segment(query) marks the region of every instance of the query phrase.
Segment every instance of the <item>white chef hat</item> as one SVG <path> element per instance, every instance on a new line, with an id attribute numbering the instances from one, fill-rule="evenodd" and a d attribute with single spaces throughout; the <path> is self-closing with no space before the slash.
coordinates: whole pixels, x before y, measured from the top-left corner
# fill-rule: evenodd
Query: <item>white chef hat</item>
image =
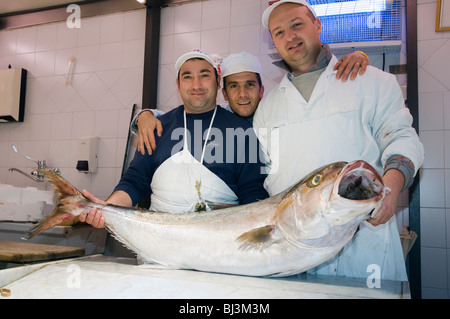
<path id="1" fill-rule="evenodd" d="M 241 52 L 239 53 L 235 53 L 231 54 L 223 60 L 220 67 L 223 77 L 233 74 L 247 71 L 248 72 L 252 72 L 256 73 L 261 74 L 261 66 L 258 58 L 246 52 Z"/>
<path id="2" fill-rule="evenodd" d="M 284 3 L 297 3 L 306 6 L 311 12 L 314 16 L 315 17 L 317 17 L 315 10 L 312 7 L 306 0 L 279 0 L 281 1 L 275 2 L 268 7 L 264 12 L 262 18 L 262 23 L 264 26 L 268 28 L 268 24 L 270 15 L 275 8 Z"/>
<path id="3" fill-rule="evenodd" d="M 186 53 L 179 57 L 175 64 L 175 68 L 178 74 L 179 71 L 181 67 L 186 61 L 190 59 L 197 58 L 203 59 L 210 63 L 216 70 L 218 73 L 219 71 L 217 64 L 213 58 L 204 51 L 200 49 L 195 49 L 191 51 L 187 53 Z"/>

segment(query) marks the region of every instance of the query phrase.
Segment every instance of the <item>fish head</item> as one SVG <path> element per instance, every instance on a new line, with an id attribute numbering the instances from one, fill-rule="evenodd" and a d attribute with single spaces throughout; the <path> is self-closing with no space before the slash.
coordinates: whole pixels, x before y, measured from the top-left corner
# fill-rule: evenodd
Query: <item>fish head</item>
<path id="1" fill-rule="evenodd" d="M 338 226 L 343 225 L 355 220 L 362 220 L 366 219 L 380 208 L 386 192 L 386 188 L 380 175 L 371 165 L 364 161 L 358 160 L 349 163 L 343 167 L 340 173 L 337 177 L 329 193 L 323 193 L 322 195 L 327 203 L 323 213 L 331 226 Z"/>
<path id="2" fill-rule="evenodd" d="M 380 207 L 385 193 L 385 188 L 381 177 L 373 167 L 364 161 L 355 161 L 350 163 L 344 162 L 337 162 L 321 167 L 311 173 L 284 194 L 283 201 L 288 201 L 289 205 L 285 204 L 285 209 L 277 215 L 277 225 L 286 239 L 297 245 L 302 245 L 306 243 L 322 246 L 329 245 L 333 237 L 337 235 L 336 228 L 342 233 L 348 234 L 352 231 L 354 232 L 361 221 L 368 218 L 370 213 Z"/>

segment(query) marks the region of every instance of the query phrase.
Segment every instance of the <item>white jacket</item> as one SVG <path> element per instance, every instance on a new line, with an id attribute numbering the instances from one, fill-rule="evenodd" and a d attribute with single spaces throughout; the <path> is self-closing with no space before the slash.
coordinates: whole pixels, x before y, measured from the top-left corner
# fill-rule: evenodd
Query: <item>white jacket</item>
<path id="1" fill-rule="evenodd" d="M 342 82 L 336 79 L 336 71 L 332 70 L 337 60 L 334 55 L 327 68 L 320 76 L 307 103 L 286 75 L 278 86 L 266 95 L 261 102 L 255 114 L 253 124 L 266 156 L 268 156 L 270 170 L 265 182 L 265 186 L 271 196 L 283 191 L 317 168 L 336 161 L 349 161 L 362 159 L 368 162 L 383 175 L 383 168 L 386 161 L 391 155 L 402 155 L 413 161 L 416 173 L 422 164 L 424 156 L 423 146 L 412 126 L 412 117 L 405 105 L 400 88 L 394 76 L 369 66 L 365 74 L 352 81 Z M 335 275 L 367 278 L 374 264 L 381 269 L 381 279 L 396 280 L 407 280 L 406 270 L 395 217 L 387 223 L 374 228 L 366 222 L 360 226 L 360 230 L 338 256 L 310 271 L 317 274 Z"/>
<path id="2" fill-rule="evenodd" d="M 422 164 L 424 155 L 423 147 L 415 131 L 411 126 L 413 117 L 405 106 L 401 90 L 394 76 L 373 67 L 369 66 L 365 74 L 352 81 L 342 82 L 335 77 L 336 73 L 332 68 L 338 60 L 334 56 L 318 80 L 308 103 L 304 99 L 286 75 L 278 86 L 263 98 L 255 114 L 253 125 L 264 151 L 269 156 L 270 174 L 265 184 L 270 195 L 276 194 L 297 182 L 303 177 L 318 167 L 337 161 L 366 160 L 382 174 L 385 162 L 391 155 L 402 155 L 412 160 L 417 171 Z"/>

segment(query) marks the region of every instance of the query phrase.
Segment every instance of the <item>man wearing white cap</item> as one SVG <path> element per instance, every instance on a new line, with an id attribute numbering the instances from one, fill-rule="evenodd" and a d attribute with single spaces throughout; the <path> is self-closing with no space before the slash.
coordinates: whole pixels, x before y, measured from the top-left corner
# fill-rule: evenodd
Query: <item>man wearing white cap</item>
<path id="1" fill-rule="evenodd" d="M 264 93 L 264 87 L 261 80 L 261 66 L 259 60 L 254 56 L 246 52 L 231 54 L 221 61 L 220 67 L 223 79 L 223 83 L 222 94 L 229 105 L 223 105 L 224 108 L 252 122 L 253 115 Z M 150 155 L 156 146 L 154 132 L 156 130 L 159 137 L 163 129 L 159 120 L 155 118 L 164 113 L 158 110 L 142 109 L 134 118 L 130 126 L 131 131 L 135 134 L 139 134 L 138 149 L 144 155 L 147 149 Z M 137 123 L 139 118 L 139 130 Z"/>
<path id="2" fill-rule="evenodd" d="M 264 93 L 264 87 L 262 83 L 261 76 L 262 72 L 260 63 L 257 57 L 246 52 L 241 52 L 231 54 L 222 61 L 220 67 L 222 73 L 223 83 L 222 94 L 229 105 L 222 105 L 227 109 L 252 122 L 254 114 Z M 131 131 L 135 134 L 139 134 L 137 147 L 141 154 L 145 154 L 147 150 L 150 155 L 156 146 L 154 130 L 159 137 L 163 129 L 159 120 L 155 117 L 164 113 L 158 110 L 142 109 L 134 118 L 130 126 Z M 336 72 L 336 78 L 340 79 L 344 82 L 349 78 L 354 80 L 359 72 L 361 76 L 364 72 L 368 64 L 368 59 L 366 55 L 359 51 L 360 53 L 355 52 L 347 55 L 341 58 L 335 67 Z M 137 124 L 139 118 L 139 128 Z"/>
<path id="3" fill-rule="evenodd" d="M 143 155 L 137 151 L 132 162 L 107 202 L 113 204 L 125 206 L 136 205 L 146 194 L 151 193 L 151 210 L 179 213 L 194 211 L 209 210 L 210 203 L 231 204 L 245 204 L 266 198 L 267 194 L 262 184 L 266 176 L 264 166 L 259 159 L 259 145 L 251 125 L 248 121 L 216 105 L 216 98 L 219 86 L 218 66 L 210 56 L 200 50 L 196 50 L 182 55 L 175 64 L 178 89 L 184 104 L 159 117 L 164 129 L 160 137 L 155 138 L 158 146 L 151 155 L 147 154 Z M 94 212 L 86 216 L 80 216 L 80 220 L 102 228 L 101 212 Z M 236 149 L 244 145 L 244 149 Z"/>
<path id="4" fill-rule="evenodd" d="M 222 93 L 225 99 L 229 104 L 230 109 L 238 115 L 251 121 L 260 101 L 264 94 L 264 87 L 261 78 L 261 67 L 258 58 L 246 52 L 231 54 L 224 59 L 221 64 L 221 68 L 223 80 L 223 84 Z"/>
<path id="5" fill-rule="evenodd" d="M 363 76 L 345 84 L 336 79 L 333 67 L 338 62 L 327 45 L 320 42 L 321 23 L 314 10 L 305 0 L 289 1 L 282 0 L 267 7 L 262 18 L 263 25 L 268 27 L 277 50 L 282 58 L 279 65 L 289 71 L 278 86 L 263 97 L 255 114 L 253 124 L 262 145 L 276 171 L 270 171 L 265 183 L 269 196 L 285 189 L 316 168 L 337 161 L 366 160 L 383 175 L 384 183 L 389 189 L 381 207 L 368 221 L 363 223 L 356 235 L 337 257 L 315 269 L 315 273 L 367 278 L 374 269 L 378 269 L 375 278 L 394 280 L 407 280 L 406 270 L 394 213 L 399 193 L 410 185 L 423 161 L 424 152 L 415 130 L 411 127 L 412 117 L 407 109 L 399 86 L 394 76 L 369 66 Z M 279 145 L 278 149 L 273 154 L 267 145 Z"/>

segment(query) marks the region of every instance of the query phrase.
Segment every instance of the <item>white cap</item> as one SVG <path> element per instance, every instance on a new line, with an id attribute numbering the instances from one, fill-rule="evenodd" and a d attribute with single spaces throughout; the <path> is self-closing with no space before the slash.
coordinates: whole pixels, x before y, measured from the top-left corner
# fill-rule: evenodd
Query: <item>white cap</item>
<path id="1" fill-rule="evenodd" d="M 231 54 L 223 60 L 220 67 L 223 77 L 233 74 L 243 72 L 252 72 L 256 73 L 261 74 L 261 66 L 259 60 L 254 56 L 246 52 L 241 52 L 239 53 L 235 53 Z"/>
<path id="2" fill-rule="evenodd" d="M 195 49 L 191 51 L 187 53 L 186 53 L 179 57 L 175 64 L 175 68 L 178 74 L 179 71 L 181 67 L 186 61 L 190 59 L 197 58 L 203 59 L 210 63 L 216 70 L 218 72 L 219 72 L 217 64 L 212 57 L 207 54 L 207 53 L 200 49 Z"/>
<path id="3" fill-rule="evenodd" d="M 269 6 L 264 12 L 262 18 L 262 24 L 266 27 L 268 28 L 269 19 L 270 15 L 275 8 L 284 3 L 295 3 L 303 5 L 307 7 L 316 18 L 317 16 L 314 10 L 309 3 L 305 0 L 294 0 L 290 1 L 286 0 L 281 0 L 279 1 L 274 3 Z"/>

